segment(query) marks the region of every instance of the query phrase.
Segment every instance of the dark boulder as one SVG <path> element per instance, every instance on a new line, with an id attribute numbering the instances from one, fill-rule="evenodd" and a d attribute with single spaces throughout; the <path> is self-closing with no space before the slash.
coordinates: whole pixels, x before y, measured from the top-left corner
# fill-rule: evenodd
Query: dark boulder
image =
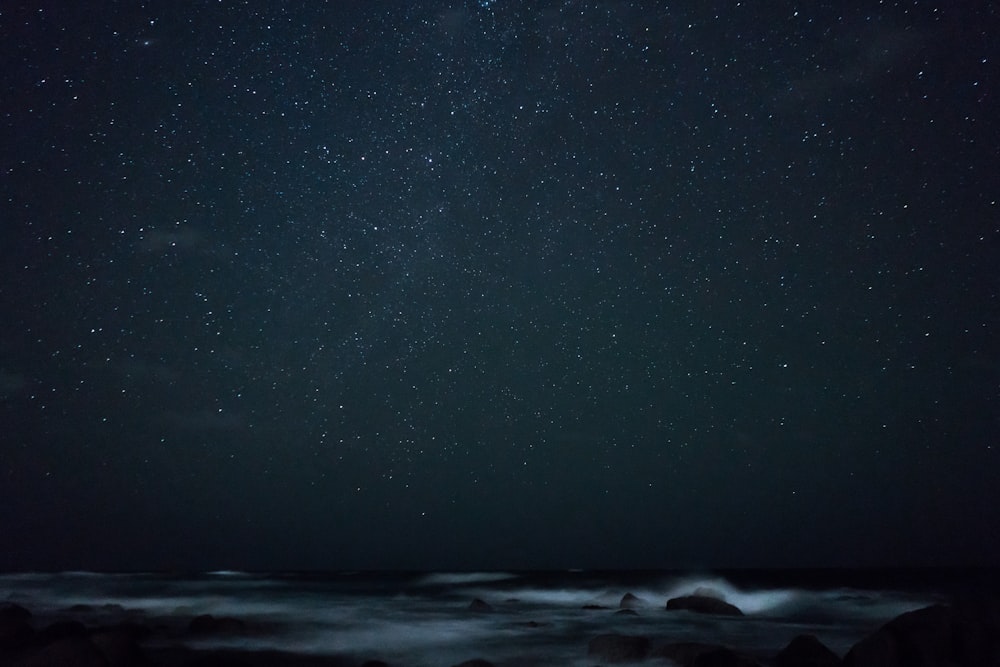
<path id="1" fill-rule="evenodd" d="M 27 609 L 15 604 L 5 604 L 0 607 L 0 649 L 17 649 L 28 643 L 33 637 L 35 632 L 29 622 L 31 614 Z"/>
<path id="2" fill-rule="evenodd" d="M 36 638 L 37 643 L 43 645 L 51 643 L 65 638 L 78 637 L 86 637 L 88 633 L 86 626 L 81 622 L 74 620 L 63 620 L 51 624 L 37 633 Z"/>
<path id="3" fill-rule="evenodd" d="M 90 637 L 90 641 L 102 654 L 108 662 L 109 667 L 136 667 L 147 664 L 146 658 L 133 633 L 125 629 L 111 629 L 93 633 Z"/>
<path id="4" fill-rule="evenodd" d="M 619 604 L 619 609 L 633 609 L 639 607 L 644 606 L 645 602 L 640 598 L 631 593 L 626 593 L 622 598 Z"/>
<path id="5" fill-rule="evenodd" d="M 651 642 L 647 637 L 615 634 L 604 634 L 593 638 L 588 644 L 588 656 L 594 658 L 611 663 L 624 662 L 632 662 L 645 659 L 650 654 Z"/>
<path id="6" fill-rule="evenodd" d="M 742 616 L 743 612 L 735 606 L 715 597 L 696 595 L 690 595 L 669 599 L 666 604 L 666 610 L 685 610 L 697 613 L 719 615 Z"/>
<path id="7" fill-rule="evenodd" d="M 627 608 L 625 609 L 620 609 L 615 612 L 615 615 L 626 616 L 639 616 L 639 613 L 634 609 Z"/>
<path id="8" fill-rule="evenodd" d="M 760 667 L 758 663 L 747 657 L 739 654 L 725 647 L 719 647 L 699 654 L 692 663 L 692 667 Z"/>
<path id="9" fill-rule="evenodd" d="M 469 611 L 484 613 L 493 612 L 494 610 L 493 606 L 479 598 L 477 598 L 472 600 L 468 608 Z"/>
<path id="10" fill-rule="evenodd" d="M 85 636 L 70 636 L 55 640 L 23 658 L 17 663 L 18 667 L 109 667 L 108 661 L 96 646 Z"/>
<path id="11" fill-rule="evenodd" d="M 1 604 L 0 605 L 0 621 L 9 620 L 22 620 L 26 621 L 31 618 L 32 615 L 30 611 L 24 607 L 14 603 L 6 602 Z"/>
<path id="12" fill-rule="evenodd" d="M 470 659 L 472 660 L 464 661 L 455 667 L 494 667 L 493 663 L 490 662 L 484 659 Z"/>
<path id="13" fill-rule="evenodd" d="M 837 667 L 840 663 L 840 658 L 822 643 L 814 635 L 798 635 L 785 648 L 776 655 L 774 662 L 774 667 Z"/>
<path id="14" fill-rule="evenodd" d="M 939 604 L 902 614 L 853 646 L 841 663 L 846 667 L 936 667 L 940 665 L 951 667 L 1000 667 L 1000 624 L 995 606 L 953 607 Z"/>
<path id="15" fill-rule="evenodd" d="M 695 642 L 676 642 L 666 644 L 659 647 L 653 652 L 654 657 L 665 658 L 683 667 L 694 667 L 698 659 L 704 654 L 712 654 L 725 648 L 718 645 Z M 709 656 L 708 660 L 713 659 Z"/>

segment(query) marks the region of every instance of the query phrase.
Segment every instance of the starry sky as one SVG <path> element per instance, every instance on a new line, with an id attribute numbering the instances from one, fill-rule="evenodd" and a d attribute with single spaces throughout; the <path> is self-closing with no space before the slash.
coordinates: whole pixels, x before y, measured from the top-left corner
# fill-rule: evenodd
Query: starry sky
<path id="1" fill-rule="evenodd" d="M 0 445 L 0 569 L 405 569 L 745 567 L 998 564 L 1000 549 L 1000 202 L 1000 13 L 986 2 L 656 2 L 649 0 L 430 0 L 426 2 L 203 2 L 4 3 L 0 11 Z"/>

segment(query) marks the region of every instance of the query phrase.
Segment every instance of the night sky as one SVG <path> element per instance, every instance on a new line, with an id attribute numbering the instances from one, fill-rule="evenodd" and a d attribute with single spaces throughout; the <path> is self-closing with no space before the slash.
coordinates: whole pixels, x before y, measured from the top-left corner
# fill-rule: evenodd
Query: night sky
<path id="1" fill-rule="evenodd" d="M 720 2 L 453 0 L 418 2 L 204 2 L 3 2 L 0 23 L 0 569 L 409 569 L 866 566 L 1000 564 L 1000 14 L 986 2 Z"/>

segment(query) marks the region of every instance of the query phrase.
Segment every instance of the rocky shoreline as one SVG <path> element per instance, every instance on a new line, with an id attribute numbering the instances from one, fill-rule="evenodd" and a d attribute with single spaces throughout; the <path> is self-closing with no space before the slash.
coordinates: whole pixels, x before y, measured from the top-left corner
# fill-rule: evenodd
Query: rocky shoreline
<path id="1" fill-rule="evenodd" d="M 0 667 L 394 667 L 372 656 L 340 655 L 308 655 L 272 650 L 242 650 L 238 648 L 197 648 L 198 642 L 215 639 L 232 640 L 264 636 L 273 629 L 237 618 L 198 614 L 180 622 L 176 617 L 152 618 L 134 614 L 117 605 L 89 606 L 82 603 L 43 617 L 16 603 L 0 603 Z M 595 665 L 640 663 L 691 667 L 1000 667 L 1000 606 L 993 598 L 933 605 L 902 614 L 855 644 L 844 656 L 839 656 L 810 634 L 799 635 L 773 656 L 749 655 L 737 647 L 714 644 L 708 636 L 704 642 L 672 641 L 664 637 L 609 633 L 581 638 L 580 659 Z M 716 615 L 740 618 L 744 613 L 735 606 L 710 594 L 692 594 L 668 600 L 664 609 L 672 613 Z M 616 609 L 605 609 L 609 613 L 635 613 L 640 599 L 628 592 Z M 493 606 L 477 598 L 469 604 L 468 613 L 493 614 Z M 458 667 L 489 667 L 494 663 L 472 656 Z M 504 661 L 501 666 L 546 664 L 535 660 Z M 544 633 L 545 622 L 532 622 L 526 626 Z"/>

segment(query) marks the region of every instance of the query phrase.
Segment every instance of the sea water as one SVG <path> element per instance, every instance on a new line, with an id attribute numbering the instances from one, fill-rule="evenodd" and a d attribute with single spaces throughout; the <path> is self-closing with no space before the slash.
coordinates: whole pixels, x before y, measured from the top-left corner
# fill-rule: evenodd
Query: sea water
<path id="1" fill-rule="evenodd" d="M 975 577 L 914 572 L 793 571 L 781 573 L 754 571 L 700 574 L 669 572 L 570 572 L 392 573 L 352 572 L 317 574 L 215 572 L 195 575 L 62 573 L 0 575 L 0 598 L 26 606 L 40 619 L 78 618 L 89 625 L 131 620 L 166 629 L 151 640 L 200 648 L 274 649 L 296 653 L 345 656 L 422 667 L 453 665 L 479 657 L 494 663 L 588 665 L 587 642 L 598 634 L 613 633 L 648 636 L 656 644 L 689 640 L 723 645 L 769 660 L 796 635 L 811 634 L 842 656 L 853 644 L 898 614 L 943 601 Z M 742 609 L 744 617 L 720 617 L 665 610 L 668 598 L 696 593 L 718 596 Z M 201 637 L 184 631 L 192 618 L 202 614 L 240 618 L 248 629 L 239 635 Z M 634 615 L 617 614 L 620 599 L 628 592 L 639 598 Z M 493 611 L 471 611 L 470 602 L 479 599 Z M 68 610 L 74 605 L 89 605 L 86 617 Z"/>

